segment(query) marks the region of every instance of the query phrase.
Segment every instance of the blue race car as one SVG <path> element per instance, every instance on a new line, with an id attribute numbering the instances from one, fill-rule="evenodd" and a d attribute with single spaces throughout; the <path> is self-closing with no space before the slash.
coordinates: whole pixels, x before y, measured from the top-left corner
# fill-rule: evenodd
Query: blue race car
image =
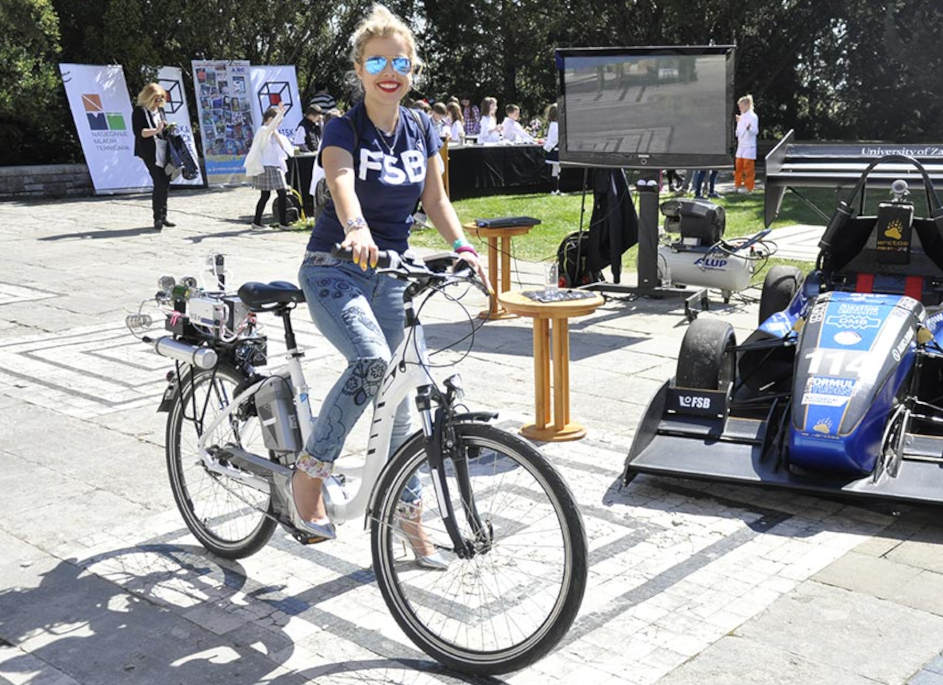
<path id="1" fill-rule="evenodd" d="M 624 482 L 641 473 L 726 480 L 816 491 L 924 502 L 943 502 L 943 208 L 925 168 L 912 158 L 893 155 L 879 159 L 867 167 L 847 200 L 840 202 L 822 237 L 816 268 L 804 277 L 795 267 L 775 266 L 769 270 L 762 289 L 758 328 L 739 346 L 730 324 L 703 316 L 692 322 L 683 339 L 675 378 L 665 383 L 652 400 L 638 428 L 626 462 Z M 863 215 L 865 189 L 870 171 L 882 163 L 915 165 L 923 179 L 927 216 L 917 217 L 905 180 L 893 181 L 890 201 L 879 204 L 874 215 Z"/>

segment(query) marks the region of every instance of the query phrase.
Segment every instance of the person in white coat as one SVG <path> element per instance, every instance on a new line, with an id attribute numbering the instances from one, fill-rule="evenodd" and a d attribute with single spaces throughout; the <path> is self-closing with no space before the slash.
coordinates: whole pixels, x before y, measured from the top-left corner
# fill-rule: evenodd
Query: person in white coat
<path id="1" fill-rule="evenodd" d="M 551 175 L 553 182 L 553 189 L 550 194 L 556 195 L 560 195 L 559 185 L 560 177 L 559 148 L 558 108 L 556 104 L 552 104 L 547 108 L 546 117 L 548 124 L 547 135 L 543 145 L 545 152 L 545 162 L 551 166 Z"/>
<path id="2" fill-rule="evenodd" d="M 284 116 L 285 108 L 281 103 L 277 109 L 271 107 L 264 112 L 262 125 L 255 134 L 253 141 L 244 163 L 246 173 L 252 180 L 253 184 L 261 193 L 255 212 L 252 229 L 262 229 L 262 214 L 273 190 L 278 194 L 277 209 L 280 227 L 287 227 L 288 186 L 285 177 L 287 166 L 285 160 L 295 152 L 289 139 L 277 130 Z"/>
<path id="3" fill-rule="evenodd" d="M 735 173 L 734 180 L 736 191 L 740 193 L 752 192 L 755 186 L 755 162 L 757 151 L 756 143 L 759 127 L 758 117 L 755 113 L 752 95 L 748 94 L 738 99 L 738 106 L 740 113 L 736 115 L 736 135 L 738 142 L 735 158 Z"/>

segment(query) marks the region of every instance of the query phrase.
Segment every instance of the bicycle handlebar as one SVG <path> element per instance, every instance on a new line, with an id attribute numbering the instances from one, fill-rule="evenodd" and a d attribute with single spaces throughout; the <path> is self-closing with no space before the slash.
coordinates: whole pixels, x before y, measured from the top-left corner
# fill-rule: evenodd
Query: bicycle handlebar
<path id="1" fill-rule="evenodd" d="M 487 296 L 491 296 L 487 284 L 483 283 L 474 270 L 468 263 L 460 259 L 457 254 L 452 253 L 453 265 L 451 272 L 433 270 L 424 262 L 411 259 L 390 250 L 378 250 L 376 270 L 397 278 L 422 283 L 427 287 L 434 284 L 439 285 L 460 282 L 467 282 Z M 344 261 L 353 262 L 353 249 L 343 247 L 336 242 L 331 251 L 331 255 L 337 259 Z"/>

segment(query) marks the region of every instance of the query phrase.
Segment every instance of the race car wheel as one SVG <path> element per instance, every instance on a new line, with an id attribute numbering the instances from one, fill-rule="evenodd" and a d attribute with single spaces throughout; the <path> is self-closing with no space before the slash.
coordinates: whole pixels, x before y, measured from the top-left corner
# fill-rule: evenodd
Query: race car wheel
<path id="1" fill-rule="evenodd" d="M 798 289 L 802 279 L 802 272 L 797 267 L 782 265 L 775 265 L 768 270 L 762 289 L 759 310 L 758 323 L 762 324 L 772 314 L 785 310 L 789 305 Z"/>
<path id="2" fill-rule="evenodd" d="M 679 354 L 676 376 L 676 385 L 680 387 L 714 390 L 725 389 L 735 379 L 736 343 L 734 331 L 730 324 L 717 319 L 699 317 L 693 321 L 684 336 Z"/>

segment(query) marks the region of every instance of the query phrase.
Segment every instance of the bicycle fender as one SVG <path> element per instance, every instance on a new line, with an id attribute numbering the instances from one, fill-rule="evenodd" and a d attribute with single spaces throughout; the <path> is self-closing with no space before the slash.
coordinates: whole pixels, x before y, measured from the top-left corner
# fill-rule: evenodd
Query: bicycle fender
<path id="1" fill-rule="evenodd" d="M 479 411 L 475 412 L 469 412 L 453 415 L 453 421 L 460 422 L 470 422 L 489 423 L 497 419 L 499 415 L 498 412 L 490 411 Z"/>

